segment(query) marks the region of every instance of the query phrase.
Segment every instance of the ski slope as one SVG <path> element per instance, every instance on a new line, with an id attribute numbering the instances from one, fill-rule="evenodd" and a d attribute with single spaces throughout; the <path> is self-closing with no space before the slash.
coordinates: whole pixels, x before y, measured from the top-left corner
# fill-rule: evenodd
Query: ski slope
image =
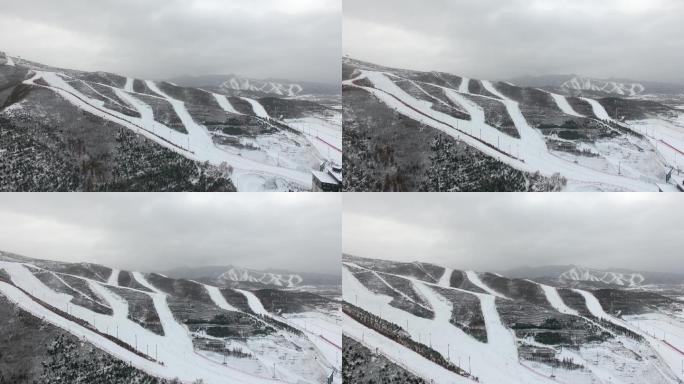
<path id="1" fill-rule="evenodd" d="M 391 361 L 411 372 L 421 377 L 430 378 L 437 383 L 472 384 L 473 381 L 458 375 L 440 366 L 433 363 L 421 355 L 385 337 L 373 330 L 366 328 L 348 316 L 344 314 L 344 334 L 362 344 L 373 351 L 378 350 Z"/>
<path id="2" fill-rule="evenodd" d="M 519 364 L 515 339 L 512 333 L 502 323 L 495 305 L 497 297 L 486 294 L 478 294 L 453 288 L 447 288 L 475 295 L 479 298 L 488 335 L 488 343 L 482 343 L 464 332 L 450 323 L 452 305 L 431 288 L 431 284 L 403 276 L 411 281 L 417 292 L 426 299 L 435 312 L 435 319 L 423 319 L 389 305 L 392 299 L 388 296 L 373 293 L 363 286 L 346 267 L 343 267 L 344 300 L 352 304 L 359 300 L 357 306 L 405 329 L 413 339 L 431 347 L 453 363 L 461 362 L 461 368 L 468 370 L 468 358 L 470 358 L 470 367 L 473 375 L 478 377 L 481 383 L 497 384 L 502 383 L 523 384 L 532 383 L 552 383 L 550 379 L 542 377 Z M 472 382 L 418 356 L 409 350 L 346 317 L 344 325 L 344 332 L 372 349 L 377 348 L 409 370 L 424 377 L 441 383 L 460 382 Z"/>
<path id="3" fill-rule="evenodd" d="M 541 287 L 546 297 L 547 301 L 551 304 L 553 308 L 557 310 L 558 312 L 570 315 L 580 316 L 579 312 L 573 309 L 566 305 L 558 293 L 555 287 L 554 287 L 534 282 Z"/>
<path id="4" fill-rule="evenodd" d="M 210 297 L 214 303 L 216 305 L 220 308 L 230 311 L 238 311 L 238 309 L 228 303 L 225 298 L 221 293 L 218 287 L 206 285 L 204 286 Z"/>
<path id="5" fill-rule="evenodd" d="M 440 286 L 449 288 L 450 286 L 450 282 L 451 276 L 453 273 L 453 269 L 451 268 L 445 267 L 443 275 L 439 278 L 438 285 Z"/>
<path id="6" fill-rule="evenodd" d="M 112 268 L 112 271 L 107 281 L 107 284 L 110 285 L 114 286 L 118 286 L 118 278 L 120 271 L 120 270 Z"/>
<path id="7" fill-rule="evenodd" d="M 458 92 L 463 93 L 469 93 L 469 85 L 470 79 L 468 78 L 463 77 L 460 85 L 459 86 Z"/>
<path id="8" fill-rule="evenodd" d="M 414 98 L 394 83 L 390 78 L 399 76 L 383 72 L 362 70 L 360 76 L 352 80 L 346 80 L 343 84 L 363 89 L 371 93 L 388 106 L 403 115 L 421 123 L 428 125 L 464 142 L 486 154 L 522 171 L 533 173 L 538 171 L 547 176 L 559 173 L 568 179 L 570 185 L 605 190 L 634 191 L 658 191 L 656 183 L 642 180 L 639 175 L 628 177 L 594 169 L 557 156 L 550 152 L 542 133 L 529 125 L 522 113 L 518 103 L 502 94 L 488 81 L 482 80 L 483 87 L 497 97 L 491 99 L 504 104 L 521 138 L 512 137 L 485 123 L 484 111 L 471 100 L 467 100 L 451 89 L 435 84 L 430 84 L 444 90 L 447 96 L 454 102 L 464 107 L 471 116 L 471 120 L 462 120 L 432 109 L 432 103 Z M 372 87 L 359 85 L 354 82 L 364 78 L 373 83 Z M 461 84 L 459 93 L 468 93 Z"/>
<path id="9" fill-rule="evenodd" d="M 587 102 L 591 105 L 593 112 L 600 120 L 613 121 L 613 120 L 609 115 L 603 106 L 596 100 L 582 97 L 581 99 Z"/>
<path id="10" fill-rule="evenodd" d="M 499 293 L 488 286 L 480 279 L 476 271 L 468 270 L 470 271 L 465 271 L 467 277 L 469 281 L 489 294 L 493 296 L 508 300 L 511 299 Z"/>
<path id="11" fill-rule="evenodd" d="M 269 312 L 265 309 L 263 305 L 256 295 L 249 291 L 238 289 L 234 289 L 244 295 L 248 301 L 248 305 L 253 312 L 259 315 L 269 315 Z"/>
<path id="12" fill-rule="evenodd" d="M 574 110 L 567 100 L 565 96 L 549 92 L 548 93 L 550 94 L 561 111 L 568 115 L 579 117 L 585 117 Z"/>
<path id="13" fill-rule="evenodd" d="M 166 296 L 155 289 L 152 297 L 164 331 L 164 336 L 158 335 L 142 327 L 128 318 L 128 306 L 124 300 L 109 290 L 104 284 L 89 280 L 90 285 L 113 309 L 113 316 L 100 314 L 70 303 L 71 296 L 54 292 L 40 281 L 23 264 L 0 262 L 0 267 L 7 271 L 15 284 L 37 298 L 78 318 L 92 325 L 99 331 L 116 337 L 150 358 L 145 358 L 117 344 L 98 333 L 61 316 L 49 310 L 18 289 L 0 281 L 0 292 L 6 296 L 21 308 L 85 340 L 121 360 L 130 362 L 134 366 L 156 376 L 169 379 L 176 377 L 189 383 L 201 377 L 207 383 L 222 384 L 228 381 L 241 384 L 258 383 L 277 383 L 282 381 L 261 377 L 205 359 L 194 352 L 191 339 L 186 328 L 174 319 L 166 302 Z M 134 273 L 134 278 L 148 288 L 153 288 L 140 273 Z"/>
<path id="14" fill-rule="evenodd" d="M 359 266 L 355 263 L 343 262 L 343 300 L 402 328 L 416 341 L 430 347 L 452 362 L 468 370 L 468 357 L 473 375 L 479 378 L 480 383 L 507 383 L 516 384 L 539 383 L 613 383 L 636 384 L 641 382 L 625 379 L 630 377 L 630 373 L 656 375 L 653 383 L 676 383 L 674 371 L 684 356 L 662 341 L 648 336 L 646 344 L 621 335 L 589 318 L 585 318 L 564 303 L 555 287 L 540 284 L 549 303 L 559 313 L 580 317 L 613 335 L 613 339 L 601 342 L 589 342 L 581 345 L 579 349 L 556 348 L 556 358 L 561 359 L 567 358 L 584 365 L 585 369 L 579 371 L 557 368 L 553 377 L 550 365 L 518 356 L 518 348 L 521 343 L 542 348 L 550 347 L 534 341 L 531 337 L 518 339 L 513 331 L 503 323 L 497 304 L 503 299 L 490 293 L 477 293 L 461 289 L 447 287 L 442 277 L 436 285 L 403 275 L 394 275 L 410 280 L 413 288 L 434 311 L 434 319 L 422 318 L 390 305 L 394 298 L 369 290 L 350 272 Z M 461 382 L 459 377 L 449 378 L 450 372 L 418 356 L 412 351 L 355 321 L 353 317 L 345 315 L 344 333 L 373 350 L 376 349 L 397 364 L 429 381 L 433 379 L 435 383 Z M 469 294 L 478 297 L 487 334 L 487 343 L 480 342 L 451 323 L 453 304 L 439 293 L 437 287 Z M 684 321 L 641 316 L 639 320 L 629 318 L 631 324 L 642 320 L 644 327 L 656 325 L 675 347 L 684 342 Z M 598 301 L 590 292 L 578 291 L 584 297 L 591 313 L 595 316 L 637 332 L 637 328 L 605 313 Z M 594 364 L 595 353 L 601 353 L 601 365 Z M 479 284 L 468 276 L 473 283 L 484 289 L 488 288 L 483 284 Z M 644 360 L 644 356 L 652 356 L 649 361 Z M 370 271 L 374 269 L 361 268 Z"/>
<path id="15" fill-rule="evenodd" d="M 211 93 L 214 98 L 215 98 L 219 105 L 224 111 L 228 113 L 241 115 L 243 113 L 241 113 L 234 108 L 225 95 L 221 95 L 216 93 Z"/>
<path id="16" fill-rule="evenodd" d="M 256 100 L 249 98 L 245 97 L 241 97 L 241 99 L 247 101 L 251 106 L 253 110 L 253 111 L 257 116 L 268 120 L 270 117 L 267 112 L 261 104 Z"/>
<path id="17" fill-rule="evenodd" d="M 124 91 L 131 93 L 134 93 L 134 89 L 133 85 L 135 80 L 127 76 L 126 81 L 124 88 Z"/>
<path id="18" fill-rule="evenodd" d="M 681 331 L 682 327 L 663 320 L 656 315 L 645 315 L 643 326 L 639 318 L 641 317 L 627 317 L 633 321 L 625 321 L 612 316 L 605 312 L 600 303 L 592 293 L 583 290 L 575 289 L 573 290 L 582 295 L 585 299 L 587 307 L 593 315 L 625 328 L 642 336 L 649 344 L 658 355 L 669 367 L 679 380 L 684 381 L 684 370 L 681 369 L 681 365 L 684 358 L 682 351 L 684 351 L 684 335 Z M 667 337 L 669 329 L 670 333 L 670 340 L 677 345 L 665 343 L 665 340 L 659 338 L 659 332 L 662 332 L 663 337 Z"/>
<path id="19" fill-rule="evenodd" d="M 323 158 L 336 164 L 342 164 L 343 151 L 342 150 L 342 121 L 339 119 L 333 119 L 321 117 L 307 117 L 295 119 L 287 119 L 284 121 L 287 125 L 305 135 L 309 141 L 317 150 Z"/>
<path id="20" fill-rule="evenodd" d="M 255 160 L 251 153 L 231 148 L 220 148 L 214 144 L 212 137 L 208 130 L 193 120 L 183 102 L 175 99 L 161 91 L 153 81 L 144 82 L 151 90 L 170 103 L 185 127 L 188 133 L 182 133 L 155 121 L 152 108 L 133 94 L 117 88 L 113 88 L 119 97 L 140 112 L 140 118 L 130 116 L 105 108 L 103 101 L 90 99 L 67 83 L 61 76 L 54 72 L 36 71 L 35 75 L 23 83 L 38 86 L 42 86 L 34 82 L 40 78 L 44 79 L 50 88 L 78 108 L 130 129 L 163 146 L 193 160 L 203 162 L 207 161 L 215 166 L 230 165 L 233 169 L 232 179 L 238 191 L 266 190 L 269 179 L 281 179 L 305 189 L 311 189 L 311 174 L 303 170 L 278 166 L 272 154 L 258 157 L 264 161 Z M 284 186 L 285 191 L 289 187 Z"/>

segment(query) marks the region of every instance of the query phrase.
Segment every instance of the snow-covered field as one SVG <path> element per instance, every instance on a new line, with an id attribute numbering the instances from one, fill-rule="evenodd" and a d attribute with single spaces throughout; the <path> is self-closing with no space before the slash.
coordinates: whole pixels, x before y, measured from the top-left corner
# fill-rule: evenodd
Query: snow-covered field
<path id="1" fill-rule="evenodd" d="M 303 319 L 310 318 L 317 330 L 302 337 L 282 331 L 268 336 L 249 338 L 237 345 L 241 349 L 251 354 L 255 358 L 243 359 L 233 359 L 224 365 L 222 355 L 211 356 L 210 352 L 194 350 L 191 333 L 186 326 L 175 319 L 167 302 L 167 295 L 149 283 L 143 274 L 134 272 L 133 276 L 136 281 L 152 291 L 151 293 L 123 287 L 151 296 L 164 332 L 163 336 L 150 331 L 128 318 L 129 307 L 126 301 L 108 287 L 116 285 L 117 269 L 105 283 L 79 277 L 87 282 L 89 286 L 112 310 L 112 315 L 101 314 L 72 303 L 70 295 L 55 292 L 35 276 L 29 269 L 35 266 L 12 262 L 0 262 L 0 269 L 7 271 L 16 287 L 0 281 L 0 292 L 21 308 L 40 318 L 66 330 L 116 357 L 158 377 L 169 378 L 177 377 L 184 382 L 191 382 L 201 378 L 207 383 L 322 383 L 333 370 L 341 366 L 338 357 L 321 347 L 319 334 L 336 341 L 341 338 L 341 329 L 337 326 L 337 334 L 334 320 L 327 325 L 325 315 L 311 314 L 302 314 Z M 205 286 L 211 298 L 219 308 L 236 311 L 234 307 L 227 304 L 217 288 Z M 256 296 L 247 291 L 242 291 L 252 308 L 265 316 L 270 316 Z M 97 332 L 51 310 L 37 302 L 33 297 L 91 325 Z M 109 335 L 129 345 L 139 353 L 134 353 L 102 335 Z M 297 349 L 296 345 L 309 347 Z"/>
<path id="2" fill-rule="evenodd" d="M 154 120 L 154 112 L 151 106 L 144 102 L 133 90 L 133 79 L 127 78 L 124 88 L 111 87 L 118 96 L 141 114 L 140 118 L 129 116 L 105 107 L 104 102 L 90 98 L 67 83 L 60 73 L 44 71 L 34 71 L 35 75 L 23 83 L 38 86 L 45 86 L 34 83 L 42 78 L 50 88 L 78 108 L 130 129 L 163 146 L 193 160 L 210 163 L 216 166 L 227 166 L 232 169 L 231 178 L 239 191 L 265 190 L 279 190 L 302 189 L 307 190 L 311 188 L 311 169 L 317 169 L 322 161 L 332 157 L 327 155 L 327 151 L 320 148 L 320 143 L 308 140 L 305 136 L 290 132 L 284 132 L 264 138 L 258 137 L 247 145 L 236 147 L 216 144 L 208 129 L 194 121 L 183 101 L 175 99 L 162 91 L 154 81 L 144 81 L 148 88 L 160 98 L 169 102 L 188 133 L 182 133 Z M 312 121 L 307 124 L 313 127 L 321 126 L 321 138 L 341 148 L 341 135 L 337 138 L 327 133 L 328 127 L 327 122 Z M 256 116 L 268 122 L 270 118 L 261 104 L 256 100 L 244 98 L 251 106 Z M 213 94 L 219 105 L 226 113 L 234 114 L 238 113 L 225 96 Z M 293 127 L 296 131 L 302 128 Z"/>

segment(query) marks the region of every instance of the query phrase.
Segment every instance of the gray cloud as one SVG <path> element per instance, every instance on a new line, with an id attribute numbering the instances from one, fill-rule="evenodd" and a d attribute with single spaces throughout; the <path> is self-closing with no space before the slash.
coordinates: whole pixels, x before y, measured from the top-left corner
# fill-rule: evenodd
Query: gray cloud
<path id="1" fill-rule="evenodd" d="M 684 206 L 679 196 L 659 194 L 437 194 L 345 194 L 343 201 L 342 240 L 344 252 L 360 256 L 403 261 L 426 261 L 461 269 L 470 268 L 483 271 L 500 271 L 521 266 L 566 265 L 573 264 L 599 268 L 630 268 L 645 271 L 684 272 L 681 260 L 682 250 Z"/>
<path id="2" fill-rule="evenodd" d="M 339 273 L 341 249 L 340 230 L 341 196 L 332 194 L 203 194 L 199 193 L 179 194 L 19 194 L 0 195 L 0 249 L 31 257 L 76 262 L 86 261 L 122 268 L 147 271 L 163 271 L 182 266 L 234 265 L 251 268 L 277 268 L 303 272 Z"/>
<path id="3" fill-rule="evenodd" d="M 684 36 L 681 32 L 681 21 L 684 16 L 684 2 L 677 0 L 477 0 L 428 0 L 424 1 L 402 0 L 344 0 L 343 47 L 345 54 L 387 65 L 424 70 L 441 70 L 475 78 L 502 79 L 526 75 L 559 74 L 578 74 L 597 77 L 614 77 L 661 81 L 684 81 L 681 70 L 684 65 Z"/>
<path id="4" fill-rule="evenodd" d="M 144 0 L 72 0 L 58 1 L 44 0 L 16 1 L 2 0 L 0 4 L 0 50 L 47 64 L 83 70 L 104 70 L 149 79 L 158 79 L 187 74 L 238 74 L 251 77 L 273 77 L 307 81 L 340 82 L 341 25 L 341 0 Z"/>

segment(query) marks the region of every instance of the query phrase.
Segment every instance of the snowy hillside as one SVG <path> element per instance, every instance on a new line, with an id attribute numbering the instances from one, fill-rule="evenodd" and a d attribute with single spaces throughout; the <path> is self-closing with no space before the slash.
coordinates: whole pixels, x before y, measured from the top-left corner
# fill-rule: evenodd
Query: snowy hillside
<path id="1" fill-rule="evenodd" d="M 448 73 L 426 72 L 389 68 L 346 58 L 343 63 L 343 88 L 346 161 L 346 181 L 353 190 L 497 190 L 648 191 L 684 189 L 678 172 L 684 168 L 684 111 L 651 101 L 614 98 L 596 99 L 566 96 L 536 88 L 521 88 L 510 83 L 471 79 Z"/>
<path id="2" fill-rule="evenodd" d="M 603 282 L 601 283 L 612 284 L 631 287 L 637 286 L 645 282 L 645 278 L 642 274 L 636 273 L 624 273 L 603 271 L 582 267 L 574 267 L 569 270 L 562 273 L 559 277 L 561 280 L 582 281 Z"/>
<path id="3" fill-rule="evenodd" d="M 0 294 L 23 311 L 64 330 L 112 356 L 150 375 L 167 379 L 176 378 L 189 383 L 201 378 L 206 383 L 310 383 L 326 383 L 331 376 L 336 384 L 341 382 L 341 336 L 337 303 L 313 294 L 266 289 L 251 291 L 217 287 L 188 280 L 171 279 L 159 274 L 124 271 L 93 264 L 72 264 L 42 260 L 35 260 L 0 252 Z"/>
<path id="4" fill-rule="evenodd" d="M 239 191 L 270 190 L 310 190 L 312 181 L 311 171 L 328 162 L 341 163 L 341 129 L 339 111 L 314 102 L 273 97 L 235 97 L 198 88 L 185 88 L 170 83 L 138 79 L 102 72 L 91 73 L 50 67 L 20 59 L 4 59 L 0 64 L 0 117 L 7 129 L 0 139 L 0 151 L 6 152 L 6 180 L 3 190 L 217 190 L 222 183 L 231 182 Z M 164 157 L 180 162 L 187 159 L 186 169 L 171 169 Z M 28 168 L 35 176 L 30 181 L 20 177 L 19 168 Z M 42 132 L 50 132 L 47 138 Z M 186 180 L 190 185 L 179 183 Z"/>
<path id="5" fill-rule="evenodd" d="M 625 83 L 612 81 L 601 80 L 577 76 L 565 82 L 561 86 L 561 88 L 566 91 L 592 91 L 623 96 L 635 96 L 642 93 L 646 90 L 645 86 L 639 83 Z"/>
<path id="6" fill-rule="evenodd" d="M 372 372 L 374 361 L 392 369 L 388 372 L 394 377 L 418 377 L 426 382 L 443 383 L 619 383 L 626 384 L 649 383 L 676 383 L 684 378 L 680 365 L 684 348 L 684 303 L 651 292 L 614 289 L 592 291 L 550 286 L 522 279 L 509 279 L 496 274 L 457 270 L 426 263 L 406 263 L 369 259 L 345 255 L 343 259 L 344 311 L 344 333 L 357 347 L 345 348 L 343 377 L 348 378 L 358 377 L 357 366 Z"/>

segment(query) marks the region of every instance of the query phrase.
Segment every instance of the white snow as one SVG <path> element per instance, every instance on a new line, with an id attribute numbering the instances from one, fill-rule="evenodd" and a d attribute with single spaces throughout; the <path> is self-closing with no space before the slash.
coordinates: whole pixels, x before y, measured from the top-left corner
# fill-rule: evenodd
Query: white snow
<path id="1" fill-rule="evenodd" d="M 581 99 L 587 102 L 591 105 L 593 111 L 596 117 L 602 120 L 611 121 L 613 120 L 609 115 L 605 109 L 598 101 L 594 99 L 586 98 L 582 97 Z"/>
<path id="2" fill-rule="evenodd" d="M 15 63 L 13 59 L 8 55 L 6 55 L 6 63 L 5 65 L 11 66 L 15 66 Z"/>
<path id="3" fill-rule="evenodd" d="M 465 77 L 463 77 L 460 85 L 459 86 L 458 92 L 463 93 L 469 93 L 469 85 L 470 79 Z"/>
<path id="4" fill-rule="evenodd" d="M 572 90 L 587 90 L 603 92 L 629 96 L 634 96 L 645 91 L 645 87 L 639 83 L 624 83 L 613 81 L 608 81 L 583 77 L 574 77 L 561 85 L 561 88 Z"/>
<path id="5" fill-rule="evenodd" d="M 536 283 L 541 287 L 545 294 L 547 301 L 551 304 L 553 308 L 562 313 L 576 316 L 580 316 L 578 312 L 565 304 L 555 287 L 548 286 L 548 285 Z"/>
<path id="6" fill-rule="evenodd" d="M 248 102 L 252 107 L 254 113 L 259 117 L 267 119 L 270 119 L 270 117 L 262 105 L 256 100 L 250 98 L 244 97 L 240 98 Z"/>
<path id="7" fill-rule="evenodd" d="M 379 100 L 403 115 L 439 130 L 457 139 L 462 140 L 471 146 L 492 157 L 523 171 L 534 172 L 538 171 L 545 175 L 559 173 L 567 178 L 570 184 L 592 185 L 600 189 L 639 191 L 654 191 L 658 189 L 655 184 L 635 178 L 625 177 L 595 170 L 575 163 L 554 155 L 549 151 L 542 133 L 529 125 L 523 115 L 517 102 L 504 97 L 489 81 L 481 81 L 485 88 L 502 99 L 492 99 L 504 103 L 520 135 L 519 139 L 505 134 L 483 122 L 482 112 L 469 102 L 454 96 L 455 92 L 444 87 L 436 86 L 444 89 L 449 97 L 463 106 L 473 115 L 472 121 L 458 119 L 432 109 L 432 103 L 416 99 L 401 89 L 384 72 L 362 71 L 362 75 L 373 83 L 374 87 L 361 87 L 348 82 L 346 84 L 362 88 L 376 96 Z M 482 140 L 490 145 L 485 145 Z"/>
<path id="8" fill-rule="evenodd" d="M 118 278 L 120 271 L 120 270 L 112 268 L 112 271 L 108 279 L 107 284 L 114 286 L 118 286 Z"/>
<path id="9" fill-rule="evenodd" d="M 248 301 L 248 305 L 253 312 L 260 315 L 269 315 L 269 313 L 264 307 L 258 297 L 249 291 L 238 289 L 234 289 L 244 295 Z"/>
<path id="10" fill-rule="evenodd" d="M 582 384 L 599 383 L 638 384 L 639 380 L 630 380 L 630 372 L 654 375 L 654 383 L 673 383 L 674 374 L 669 373 L 676 368 L 674 350 L 659 341 L 651 348 L 626 337 L 616 336 L 615 340 L 602 343 L 589 343 L 577 351 L 564 348 L 557 354 L 558 359 L 569 358 L 585 365 L 586 370 L 574 371 L 555 369 L 556 379 L 549 377 L 551 372 L 549 366 L 532 361 L 520 361 L 517 352 L 518 341 L 513 332 L 504 325 L 499 315 L 496 302 L 501 299 L 490 294 L 480 294 L 453 288 L 445 288 L 475 295 L 479 298 L 488 338 L 487 344 L 477 341 L 450 323 L 452 304 L 432 289 L 439 284 L 431 284 L 413 278 L 409 278 L 418 294 L 422 296 L 434 310 L 435 319 L 423 319 L 389 305 L 390 297 L 372 292 L 359 282 L 349 270 L 355 264 L 343 263 L 343 299 L 405 329 L 414 340 L 430 346 L 456 364 L 467 370 L 470 356 L 473 375 L 480 377 L 480 383 L 507 383 L 516 384 L 561 382 Z M 458 382 L 440 368 L 398 344 L 357 323 L 351 317 L 345 317 L 344 333 L 374 350 L 378 349 L 382 354 L 408 370 L 437 383 Z M 548 301 L 560 312 L 572 315 L 576 313 L 563 302 L 555 288 L 542 285 Z M 588 293 L 588 305 L 593 314 L 631 329 L 636 329 L 606 314 L 592 295 Z M 677 343 L 675 335 L 684 335 L 684 328 L 673 327 L 666 332 L 669 340 Z M 655 352 L 664 359 L 655 359 L 642 364 L 635 356 L 651 355 Z M 602 358 L 599 366 L 593 362 L 597 349 Z M 538 345 L 532 339 L 525 339 L 524 343 Z M 625 365 L 637 365 L 625 372 Z M 676 360 L 677 364 L 681 364 L 681 355 Z M 670 369 L 660 364 L 669 363 Z"/>
<path id="11" fill-rule="evenodd" d="M 431 288 L 430 284 L 414 279 L 410 279 L 418 293 L 426 299 L 435 312 L 435 319 L 423 319 L 389 305 L 393 298 L 373 293 L 364 287 L 345 266 L 343 269 L 343 299 L 404 328 L 414 340 L 430 346 L 455 364 L 461 363 L 461 367 L 468 370 L 468 357 L 473 375 L 479 377 L 481 383 L 499 384 L 504 383 L 520 384 L 535 383 L 551 383 L 550 379 L 542 377 L 519 364 L 514 336 L 502 323 L 495 305 L 496 297 L 485 294 L 477 294 L 452 288 L 447 288 L 476 295 L 480 300 L 488 336 L 488 343 L 480 342 L 450 323 L 452 305 Z M 408 369 L 428 379 L 434 379 L 436 383 L 458 382 L 464 378 L 455 375 L 435 364 L 422 359 L 411 351 L 345 317 L 344 324 L 344 332 L 372 349 L 377 348 Z"/>
<path id="12" fill-rule="evenodd" d="M 305 189 L 311 189 L 311 173 L 305 169 L 309 167 L 309 159 L 305 159 L 306 165 L 291 161 L 289 151 L 277 145 L 277 143 L 303 151 L 308 149 L 290 144 L 288 140 L 281 140 L 276 143 L 271 143 L 277 138 L 267 139 L 264 145 L 272 145 L 274 148 L 265 148 L 261 151 L 245 150 L 230 147 L 226 148 L 216 146 L 208 130 L 194 121 L 187 110 L 183 102 L 173 99 L 160 90 L 153 81 L 146 81 L 147 86 L 170 103 L 186 128 L 188 134 L 181 133 L 155 121 L 151 107 L 131 94 L 120 89 L 114 88 L 116 94 L 141 112 L 141 118 L 137 118 L 104 108 L 102 101 L 90 99 L 72 87 L 58 75 L 53 72 L 36 71 L 32 79 L 24 81 L 25 84 L 38 85 L 33 82 L 39 78 L 46 79 L 50 88 L 80 109 L 130 129 L 188 158 L 202 162 L 207 161 L 215 166 L 228 165 L 232 168 L 232 179 L 238 190 L 242 191 L 261 190 L 289 190 L 295 185 Z M 296 159 L 300 159 L 300 154 L 296 153 Z M 282 153 L 282 161 L 277 161 Z M 292 167 L 288 168 L 280 164 Z"/>
<path id="13" fill-rule="evenodd" d="M 228 303 L 225 298 L 221 293 L 218 287 L 206 285 L 204 286 L 213 302 L 220 308 L 230 311 L 238 311 L 238 309 Z"/>
<path id="14" fill-rule="evenodd" d="M 241 115 L 243 113 L 241 113 L 234 108 L 226 96 L 224 95 L 219 94 L 215 93 L 211 93 L 213 96 L 217 101 L 219 105 L 225 112 L 233 114 L 237 114 Z"/>
<path id="15" fill-rule="evenodd" d="M 130 92 L 133 93 L 134 91 L 133 85 L 134 83 L 134 79 L 127 77 L 124 89 L 126 92 Z"/>
<path id="16" fill-rule="evenodd" d="M 559 277 L 562 279 L 578 281 L 592 281 L 631 287 L 637 286 L 643 283 L 645 279 L 643 275 L 638 273 L 625 273 L 595 270 L 583 267 L 574 267 L 569 270 L 562 273 Z"/>
<path id="17" fill-rule="evenodd" d="M 504 299 L 510 300 L 511 299 L 499 293 L 488 286 L 480 279 L 476 271 L 469 270 L 465 272 L 467 277 L 469 281 L 489 294 Z"/>
<path id="18" fill-rule="evenodd" d="M 438 285 L 444 287 L 450 287 L 450 279 L 453 272 L 452 268 L 445 267 L 444 273 L 443 274 L 440 278 L 438 282 Z"/>
<path id="19" fill-rule="evenodd" d="M 549 93 L 552 97 L 559 108 L 566 114 L 579 117 L 585 117 L 574 110 L 567 100 L 565 96 L 549 92 Z"/>
<path id="20" fill-rule="evenodd" d="M 337 315 L 334 319 L 329 315 L 317 312 L 302 312 L 304 313 L 289 314 L 282 316 L 281 320 L 302 331 L 306 334 L 310 342 L 312 342 L 331 366 L 341 372 L 342 364 L 342 328 L 340 323 L 341 319 Z"/>
<path id="21" fill-rule="evenodd" d="M 268 81 L 250 80 L 252 79 L 234 77 L 224 82 L 220 87 L 237 90 L 247 90 L 251 91 L 275 94 L 290 97 L 296 96 L 303 91 L 303 86 L 294 83 L 290 84 L 285 84 Z"/>
<path id="22" fill-rule="evenodd" d="M 684 357 L 682 352 L 684 347 L 683 326 L 670 318 L 669 319 L 656 314 L 651 314 L 639 316 L 628 316 L 626 321 L 621 320 L 612 316 L 605 312 L 600 303 L 592 293 L 582 290 L 574 289 L 575 292 L 579 293 L 584 297 L 588 310 L 595 316 L 601 318 L 628 329 L 644 337 L 662 360 L 668 365 L 671 370 L 680 380 L 684 380 L 684 371 L 680 368 Z M 664 339 L 669 336 L 669 341 L 672 341 L 671 345 L 666 344 L 663 339 L 658 338 L 662 335 Z"/>
<path id="23" fill-rule="evenodd" d="M 284 122 L 290 127 L 305 135 L 309 141 L 318 151 L 322 157 L 336 164 L 342 164 L 342 124 L 340 115 L 336 113 L 335 119 L 320 117 L 308 117 L 296 119 L 286 119 Z"/>
<path id="24" fill-rule="evenodd" d="M 584 297 L 587 308 L 593 316 L 606 320 L 610 320 L 611 316 L 606 313 L 603 309 L 598 300 L 594 295 L 587 291 L 582 290 L 578 289 L 572 289 L 577 293 L 578 293 Z"/>
<path id="25" fill-rule="evenodd" d="M 381 335 L 373 330 L 364 327 L 348 316 L 344 314 L 344 334 L 364 345 L 372 351 L 378 350 L 382 351 L 382 354 L 398 365 L 419 376 L 424 378 L 428 378 L 438 383 L 473 383 L 473 382 L 442 367 L 433 363 L 421 355 Z"/>
<path id="26" fill-rule="evenodd" d="M 154 360 L 155 356 L 164 364 L 160 364 L 133 353 L 95 332 L 56 314 L 42 306 L 13 286 L 0 282 L 0 291 L 21 308 L 87 341 L 120 359 L 129 362 L 134 366 L 156 376 L 167 378 L 177 377 L 188 383 L 202 377 L 206 383 L 222 384 L 228 381 L 242 384 L 261 383 L 274 383 L 279 381 L 258 376 L 213 362 L 194 352 L 191 340 L 185 327 L 175 321 L 166 302 L 166 296 L 155 290 L 152 296 L 166 336 L 157 335 L 127 318 L 128 306 L 123 299 L 113 293 L 100 283 L 89 281 L 91 288 L 108 302 L 114 312 L 113 316 L 103 315 L 70 303 L 72 296 L 56 293 L 46 286 L 21 264 L 15 263 L 0 262 L 0 268 L 4 268 L 10 275 L 14 283 L 41 300 L 91 324 L 101 332 L 114 336 L 134 347 Z M 153 288 L 140 273 L 134 273 L 134 277 L 145 286 Z"/>

